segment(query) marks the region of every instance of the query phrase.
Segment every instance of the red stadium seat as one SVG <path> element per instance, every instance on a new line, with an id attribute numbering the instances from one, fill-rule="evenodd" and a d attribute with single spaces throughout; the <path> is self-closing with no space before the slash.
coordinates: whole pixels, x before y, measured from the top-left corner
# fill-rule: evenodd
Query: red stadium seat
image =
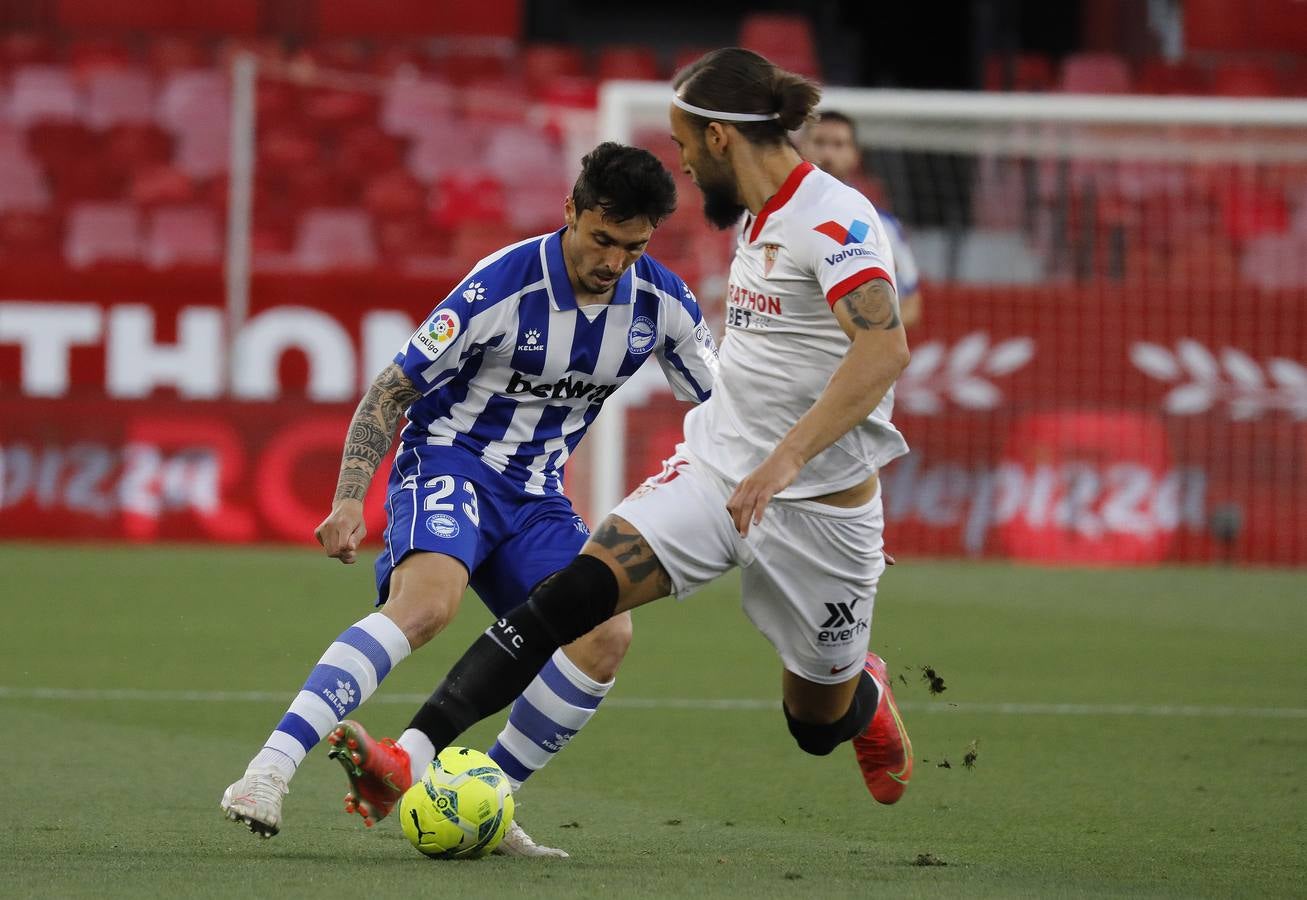
<path id="1" fill-rule="evenodd" d="M 146 60 L 156 74 L 163 75 L 179 70 L 208 68 L 214 64 L 212 49 L 199 38 L 174 35 L 159 35 L 151 38 L 146 45 Z"/>
<path id="2" fill-rule="evenodd" d="M 444 176 L 458 173 L 484 169 L 485 128 L 461 119 L 448 119 L 412 144 L 407 157 L 407 165 L 411 173 L 422 182 L 428 184 Z"/>
<path id="3" fill-rule="evenodd" d="M 302 112 L 308 120 L 322 127 L 335 128 L 366 122 L 375 121 L 378 107 L 378 98 L 369 92 L 360 90 L 341 90 L 329 87 L 310 91 Z"/>
<path id="4" fill-rule="evenodd" d="M 517 186 L 512 190 L 508 211 L 508 220 L 513 231 L 522 234 L 532 234 L 555 230 L 563 224 L 563 201 L 569 195 L 572 185 L 561 179 L 536 181 Z"/>
<path id="5" fill-rule="evenodd" d="M 464 271 L 472 267 L 476 262 L 519 238 L 515 236 L 502 224 L 470 223 L 454 231 L 451 252 L 451 256 L 457 268 Z"/>
<path id="6" fill-rule="evenodd" d="M 319 208 L 306 211 L 300 219 L 293 253 L 296 264 L 305 271 L 327 271 L 332 270 L 370 268 L 376 265 L 378 257 L 372 231 L 371 219 L 365 211 L 355 208 Z"/>
<path id="7" fill-rule="evenodd" d="M 141 226 L 139 210 L 128 204 L 81 204 L 73 208 L 69 214 L 64 244 L 65 261 L 74 268 L 79 269 L 106 262 L 133 262 L 139 260 L 141 253 Z"/>
<path id="8" fill-rule="evenodd" d="M 37 262 L 51 264 L 61 263 L 60 234 L 58 220 L 51 212 L 16 210 L 8 212 L 0 212 L 0 258 L 29 264 Z M 0 192 L 3 192 L 3 175 L 0 173 Z"/>
<path id="9" fill-rule="evenodd" d="M 481 81 L 468 85 L 460 92 L 459 107 L 464 117 L 484 123 L 518 123 L 526 121 L 531 111 L 530 92 L 543 85 L 528 84 L 516 79 L 499 79 Z"/>
<path id="10" fill-rule="evenodd" d="M 598 84 L 596 80 L 583 76 L 556 76 L 537 88 L 534 95 L 541 102 L 552 106 L 576 108 L 593 108 L 597 106 L 598 96 Z"/>
<path id="11" fill-rule="evenodd" d="M 746 16 L 742 22 L 739 37 L 739 45 L 756 51 L 782 67 L 810 77 L 820 78 L 820 67 L 810 21 L 805 16 L 796 14 L 772 13 L 756 13 Z"/>
<path id="12" fill-rule="evenodd" d="M 1283 93 L 1279 72 L 1273 65 L 1252 61 L 1238 61 L 1219 64 L 1212 73 L 1211 94 L 1218 96 L 1234 97 L 1249 96 L 1274 97 Z"/>
<path id="13" fill-rule="evenodd" d="M 210 133 L 226 132 L 230 111 L 228 80 L 226 73 L 218 69 L 202 69 L 177 71 L 166 76 L 159 97 L 157 115 L 160 125 L 175 133 L 194 131 Z"/>
<path id="14" fill-rule="evenodd" d="M 441 127 L 441 123 L 453 117 L 456 99 L 455 91 L 446 82 L 429 79 L 418 80 L 397 75 L 387 86 L 381 107 L 380 124 L 383 130 L 392 135 L 419 137 Z"/>
<path id="15" fill-rule="evenodd" d="M 507 221 L 508 200 L 504 185 L 494 178 L 485 174 L 465 173 L 441 177 L 432 194 L 431 220 L 435 226 L 450 231 L 456 231 L 473 224 L 503 226 Z"/>
<path id="16" fill-rule="evenodd" d="M 58 66 L 23 66 L 15 71 L 12 79 L 9 109 L 10 119 L 24 127 L 43 121 L 67 121 L 81 118 L 83 108 L 81 98 L 69 70 Z"/>
<path id="17" fill-rule="evenodd" d="M 0 35 L 0 68 L 19 67 L 29 65 L 48 65 L 56 63 L 58 59 L 58 50 L 53 40 L 46 35 L 37 32 L 15 31 Z"/>
<path id="18" fill-rule="evenodd" d="M 1042 92 L 1051 90 L 1057 85 L 1053 62 L 1049 56 L 1039 53 L 994 54 L 986 59 L 984 70 L 984 89 L 991 91 Z"/>
<path id="19" fill-rule="evenodd" d="M 27 156 L 20 148 L 16 147 L 8 150 L 0 149 L 0 211 L 20 210 L 29 211 L 43 210 L 49 206 L 51 197 L 47 180 L 36 161 Z"/>
<path id="20" fill-rule="evenodd" d="M 556 76 L 565 75 L 583 75 L 588 74 L 584 55 L 581 50 L 571 46 L 558 44 L 533 44 L 525 47 L 518 58 L 521 70 L 529 84 L 541 84 Z"/>
<path id="21" fill-rule="evenodd" d="M 1123 58 L 1111 53 L 1080 53 L 1071 55 L 1063 60 L 1059 90 L 1067 93 L 1088 94 L 1111 94 L 1128 93 L 1131 89 L 1131 80 L 1129 66 Z"/>
<path id="22" fill-rule="evenodd" d="M 1179 95 L 1200 96 L 1209 93 L 1209 80 L 1206 71 L 1196 64 L 1182 61 L 1175 62 L 1153 58 L 1145 61 L 1140 67 L 1135 84 L 1135 91 L 1142 94 L 1155 95 Z"/>
<path id="23" fill-rule="evenodd" d="M 117 38 L 105 35 L 73 40 L 65 49 L 65 57 L 75 79 L 80 84 L 85 84 L 93 74 L 108 71 L 118 71 L 130 68 L 137 63 L 136 55 L 128 44 Z"/>
<path id="24" fill-rule="evenodd" d="M 596 76 L 600 81 L 620 79 L 639 80 L 659 80 L 661 77 L 657 58 L 651 49 L 641 46 L 611 45 L 605 47 L 600 51 L 596 68 Z"/>
<path id="25" fill-rule="evenodd" d="M 92 72 L 87 78 L 85 120 L 90 127 L 100 130 L 119 124 L 140 124 L 153 122 L 155 114 L 155 86 L 152 78 L 143 70 L 107 69 Z"/>
<path id="26" fill-rule="evenodd" d="M 181 133 L 178 138 L 172 163 L 195 179 L 207 179 L 227 171 L 229 160 L 229 133 L 225 127 L 191 130 Z"/>
<path id="27" fill-rule="evenodd" d="M 143 258 L 151 268 L 161 269 L 182 265 L 212 265 L 221 261 L 222 243 L 219 218 L 213 210 L 204 206 L 160 207 L 151 215 L 145 239 Z"/>
<path id="28" fill-rule="evenodd" d="M 508 185 L 530 184 L 542 179 L 555 180 L 566 175 L 567 167 L 560 150 L 548 136 L 533 128 L 522 126 L 501 128 L 492 132 L 485 154 L 485 165 Z"/>
<path id="29" fill-rule="evenodd" d="M 378 172 L 383 172 L 402 165 L 404 157 L 404 141 L 386 134 L 372 123 L 353 126 L 340 137 L 337 152 L 337 164 L 340 171 L 349 176 L 361 179 Z"/>
<path id="30" fill-rule="evenodd" d="M 130 180 L 126 196 L 135 204 L 147 208 L 164 204 L 186 204 L 196 199 L 197 193 L 195 182 L 185 173 L 174 166 L 164 163 L 143 166 L 134 173 Z"/>
<path id="31" fill-rule="evenodd" d="M 257 164 L 260 172 L 276 172 L 293 170 L 316 162 L 320 157 L 321 151 L 319 142 L 311 135 L 291 124 L 272 126 L 258 135 L 256 140 Z"/>
<path id="32" fill-rule="evenodd" d="M 363 206 L 377 220 L 412 218 L 420 218 L 427 206 L 427 189 L 405 169 L 397 168 L 375 176 L 368 180 L 362 191 Z"/>
<path id="33" fill-rule="evenodd" d="M 137 170 L 145 165 L 166 163 L 172 157 L 173 143 L 170 136 L 156 125 L 119 125 L 102 136 L 101 151 L 106 161 L 116 170 L 125 172 Z"/>

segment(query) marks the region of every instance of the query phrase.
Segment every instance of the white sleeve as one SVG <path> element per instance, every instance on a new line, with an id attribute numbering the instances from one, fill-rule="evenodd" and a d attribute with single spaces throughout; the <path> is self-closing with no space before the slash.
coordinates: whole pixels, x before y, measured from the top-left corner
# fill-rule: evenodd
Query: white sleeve
<path id="1" fill-rule="evenodd" d="M 694 295 L 687 286 L 682 285 L 683 296 L 678 303 L 663 301 L 664 337 L 656 351 L 659 362 L 675 396 L 681 400 L 702 402 L 710 396 L 718 366 L 718 353 L 710 329 L 704 320 Z"/>
<path id="2" fill-rule="evenodd" d="M 795 256 L 809 267 L 831 307 L 846 294 L 867 281 L 880 277 L 896 285 L 893 256 L 884 227 L 871 203 L 853 190 L 832 195 L 831 202 L 815 205 L 808 214 L 811 221 L 802 223 L 797 230 Z"/>

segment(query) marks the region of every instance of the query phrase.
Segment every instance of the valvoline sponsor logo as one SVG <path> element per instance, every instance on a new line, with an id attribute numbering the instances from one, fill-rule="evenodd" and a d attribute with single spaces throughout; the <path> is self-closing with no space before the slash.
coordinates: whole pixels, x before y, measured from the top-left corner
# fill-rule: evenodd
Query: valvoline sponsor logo
<path id="1" fill-rule="evenodd" d="M 855 219 L 850 225 L 846 227 L 835 221 L 831 220 L 814 227 L 815 231 L 828 237 L 843 246 L 854 244 L 861 244 L 866 238 L 870 230 L 870 223 Z"/>
<path id="2" fill-rule="evenodd" d="M 875 254 L 861 246 L 845 249 L 825 258 L 826 264 L 832 266 L 847 259 L 865 256 L 874 256 Z"/>

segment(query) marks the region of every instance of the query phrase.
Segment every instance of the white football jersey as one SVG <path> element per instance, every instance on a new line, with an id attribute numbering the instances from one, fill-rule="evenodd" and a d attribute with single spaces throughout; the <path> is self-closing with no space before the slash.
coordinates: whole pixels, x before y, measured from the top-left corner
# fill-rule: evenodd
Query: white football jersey
<path id="1" fill-rule="evenodd" d="M 832 310 L 835 301 L 874 277 L 894 281 L 894 265 L 886 234 L 872 203 L 854 189 L 806 162 L 799 165 L 755 218 L 744 219 L 730 272 L 725 337 L 720 348 L 720 365 L 711 398 L 687 414 L 684 427 L 688 450 L 726 479 L 737 483 L 757 467 L 815 402 L 851 345 Z M 892 388 L 870 416 L 805 465 L 793 485 L 775 496 L 781 499 L 808 498 L 852 487 L 909 448 L 891 421 Z"/>

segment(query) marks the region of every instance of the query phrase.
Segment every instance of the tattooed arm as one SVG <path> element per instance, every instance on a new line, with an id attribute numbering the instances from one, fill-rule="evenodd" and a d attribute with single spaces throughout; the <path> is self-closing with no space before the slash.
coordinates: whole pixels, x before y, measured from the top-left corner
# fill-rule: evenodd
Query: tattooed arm
<path id="1" fill-rule="evenodd" d="M 833 311 L 851 341 L 849 351 L 812 407 L 800 418 L 763 463 L 741 483 L 726 504 L 741 534 L 747 534 L 750 525 L 759 522 L 770 499 L 791 484 L 805 464 L 861 422 L 874 410 L 908 362 L 909 353 L 893 285 L 882 279 L 872 279 L 849 292 L 834 304 Z"/>
<path id="2" fill-rule="evenodd" d="M 421 394 L 398 366 L 392 363 L 378 375 L 357 407 L 349 426 L 332 511 L 316 530 L 315 535 L 328 555 L 348 564 L 356 560 L 358 547 L 365 535 L 362 501 L 378 466 L 389 450 L 400 418 L 405 410 Z"/>

